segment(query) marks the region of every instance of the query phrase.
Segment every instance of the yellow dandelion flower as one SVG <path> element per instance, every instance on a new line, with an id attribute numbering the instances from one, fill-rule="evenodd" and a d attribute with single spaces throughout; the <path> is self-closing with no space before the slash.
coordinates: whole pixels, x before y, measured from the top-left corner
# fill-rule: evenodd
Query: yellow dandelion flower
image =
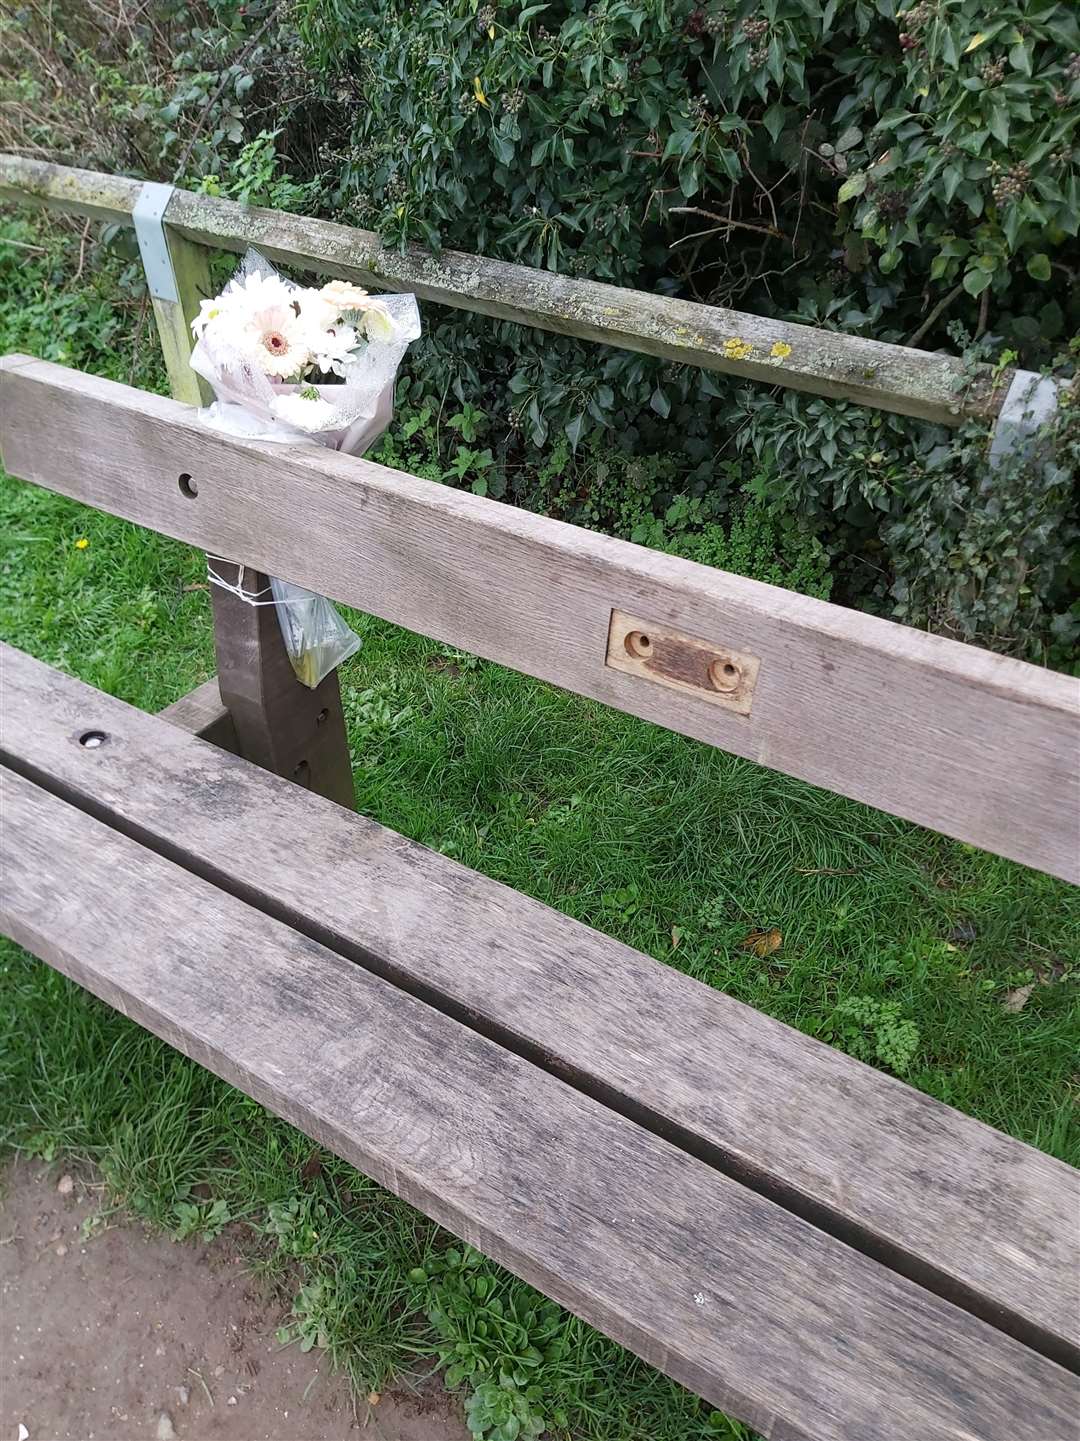
<path id="1" fill-rule="evenodd" d="M 792 352 L 792 345 L 782 341 L 777 341 L 773 345 L 770 351 L 770 357 L 777 359 L 786 359 Z"/>
<path id="2" fill-rule="evenodd" d="M 85 550 L 89 545 L 89 540 L 85 537 L 80 537 L 75 542 L 75 548 L 79 550 Z"/>

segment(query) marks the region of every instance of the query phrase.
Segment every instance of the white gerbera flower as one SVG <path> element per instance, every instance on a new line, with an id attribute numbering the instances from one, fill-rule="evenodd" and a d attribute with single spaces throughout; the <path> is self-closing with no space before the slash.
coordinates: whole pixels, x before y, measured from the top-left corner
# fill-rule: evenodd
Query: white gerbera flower
<path id="1" fill-rule="evenodd" d="M 218 303 L 224 302 L 230 309 L 252 313 L 273 306 L 283 306 L 292 304 L 294 297 L 293 288 L 275 273 L 270 274 L 254 271 L 246 275 L 232 280 L 223 293 Z"/>
<path id="2" fill-rule="evenodd" d="M 275 397 L 271 407 L 274 414 L 286 423 L 304 431 L 312 432 L 329 428 L 335 417 L 334 407 L 321 397 L 311 398 L 298 393 Z"/>
<path id="3" fill-rule="evenodd" d="M 243 320 L 243 348 L 252 352 L 260 367 L 266 374 L 284 379 L 297 376 L 311 363 L 312 356 L 307 332 L 291 303 L 286 305 L 272 305 L 249 314 Z"/>

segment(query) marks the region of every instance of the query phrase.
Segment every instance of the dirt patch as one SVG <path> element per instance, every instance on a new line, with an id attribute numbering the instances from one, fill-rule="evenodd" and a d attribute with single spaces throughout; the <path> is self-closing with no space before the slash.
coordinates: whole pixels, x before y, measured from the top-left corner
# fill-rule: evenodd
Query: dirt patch
<path id="1" fill-rule="evenodd" d="M 274 1335 L 281 1317 L 252 1280 L 230 1241 L 178 1244 L 133 1225 L 112 1226 L 87 1240 L 81 1226 L 97 1209 L 101 1196 L 76 1178 L 72 1185 L 44 1166 L 19 1163 L 5 1169 L 0 1204 L 0 1441 L 170 1441 L 436 1441 L 469 1441 L 457 1404 L 439 1390 L 417 1394 L 388 1394 L 355 1412 L 346 1383 L 331 1374 L 324 1356 L 278 1345 Z"/>

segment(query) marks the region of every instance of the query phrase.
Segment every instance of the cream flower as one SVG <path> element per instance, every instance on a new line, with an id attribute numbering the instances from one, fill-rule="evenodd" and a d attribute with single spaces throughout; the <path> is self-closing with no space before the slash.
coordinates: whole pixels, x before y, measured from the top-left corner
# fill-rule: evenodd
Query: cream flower
<path id="1" fill-rule="evenodd" d="M 336 307 L 336 313 L 362 309 L 368 299 L 368 291 L 347 281 L 335 280 L 325 284 L 317 293 L 330 305 Z"/>
<path id="2" fill-rule="evenodd" d="M 307 398 L 301 394 L 291 394 L 275 397 L 271 406 L 273 413 L 284 422 L 304 431 L 312 432 L 329 428 L 335 417 L 335 408 L 322 398 Z"/>
<path id="3" fill-rule="evenodd" d="M 266 374 L 284 379 L 298 375 L 311 363 L 312 355 L 306 329 L 290 303 L 285 305 L 273 304 L 247 315 L 243 326 L 244 348 L 253 354 L 259 366 Z"/>

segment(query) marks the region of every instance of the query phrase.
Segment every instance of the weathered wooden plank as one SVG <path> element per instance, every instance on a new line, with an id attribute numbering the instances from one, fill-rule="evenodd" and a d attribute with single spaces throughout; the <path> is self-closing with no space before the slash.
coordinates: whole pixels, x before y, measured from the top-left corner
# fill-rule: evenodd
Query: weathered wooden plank
<path id="1" fill-rule="evenodd" d="M 1080 1365 L 1080 1317 L 1075 1303 L 1080 1241 L 1068 1218 L 1080 1216 L 1080 1173 L 579 923 L 360 817 L 345 813 L 163 726 L 153 718 L 9 648 L 0 647 L 5 684 L 0 724 L 0 758 L 251 901 L 572 1080 L 579 1086 L 904 1271 L 1061 1360 Z M 71 742 L 89 729 L 109 735 L 109 743 L 89 752 Z"/>
<path id="2" fill-rule="evenodd" d="M 9 356 L 2 363 L 3 414 L 0 431 L 5 466 L 14 474 L 217 553 L 231 553 L 259 569 L 711 744 L 1053 874 L 1080 878 L 1080 778 L 1076 767 L 1080 682 L 1037 667 L 558 522 L 317 447 L 248 444 L 209 432 L 174 402 L 44 362 Z M 612 610 L 761 661 L 748 717 L 606 664 Z M 190 499 L 177 482 L 181 471 L 198 477 L 198 495 Z"/>
<path id="3" fill-rule="evenodd" d="M 449 1018 L 7 771 L 3 773 L 3 926 L 18 942 L 261 1102 L 699 1393 L 775 1438 L 881 1441 L 901 1433 L 929 1441 L 1041 1441 L 1066 1434 L 1076 1387 L 1065 1370 L 866 1258 Z"/>
<path id="4" fill-rule="evenodd" d="M 177 190 L 168 210 L 169 225 L 194 242 L 239 252 L 254 244 L 272 260 L 394 291 L 413 291 L 419 298 L 716 371 L 955 425 L 969 417 L 994 419 L 1013 375 L 1010 370 L 995 378 L 988 365 L 971 375 L 957 358 L 551 273 L 451 250 L 434 256 L 416 245 L 401 253 L 383 248 L 376 234 L 332 223 Z M 41 202 L 67 212 L 122 221 L 129 219 L 139 182 L 5 154 L 0 157 L 0 197 Z"/>
<path id="5" fill-rule="evenodd" d="M 234 754 L 239 754 L 235 728 L 231 715 L 222 703 L 216 675 L 158 712 L 159 717 L 199 738 L 203 739 Z"/>
<path id="6" fill-rule="evenodd" d="M 210 274 L 210 251 L 165 226 L 165 233 L 177 287 L 178 301 L 166 300 L 151 294 L 152 307 L 172 395 L 179 401 L 196 406 L 208 404 L 213 398 L 213 393 L 206 381 L 190 368 L 190 356 L 193 346 L 191 322 L 198 313 L 201 300 L 214 294 Z"/>
<path id="7" fill-rule="evenodd" d="M 238 753 L 254 763 L 349 808 L 355 808 L 355 794 L 337 670 L 333 670 L 314 687 L 304 686 L 298 679 L 286 650 L 275 605 L 251 604 L 229 589 L 215 583 L 211 588 L 219 694 L 231 716 L 236 733 Z M 270 576 L 215 558 L 212 563 L 215 573 L 228 585 L 257 601 L 269 597 Z"/>

